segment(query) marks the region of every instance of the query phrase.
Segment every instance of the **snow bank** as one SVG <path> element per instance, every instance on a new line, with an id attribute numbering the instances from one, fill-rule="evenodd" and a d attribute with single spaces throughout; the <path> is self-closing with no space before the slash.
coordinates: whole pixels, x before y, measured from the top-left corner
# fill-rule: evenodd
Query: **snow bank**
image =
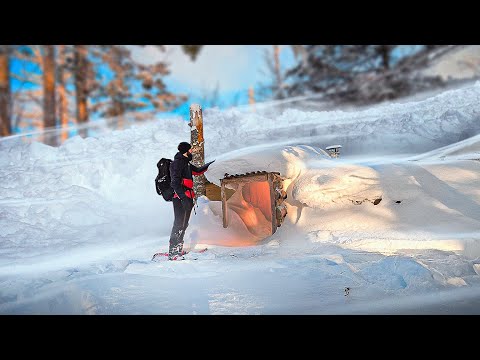
<path id="1" fill-rule="evenodd" d="M 287 110 L 279 115 L 273 110 L 271 115 L 267 114 L 245 113 L 235 109 L 229 110 L 206 109 L 204 113 L 204 129 L 206 141 L 205 150 L 208 157 L 245 147 L 268 143 L 280 143 L 284 145 L 299 144 L 306 144 L 323 148 L 337 143 L 343 146 L 342 155 L 362 155 L 417 154 L 464 140 L 480 133 L 480 81 L 474 85 L 459 89 L 451 90 L 421 101 L 405 103 L 391 103 L 383 104 L 359 111 L 337 111 L 305 112 L 298 110 Z"/>

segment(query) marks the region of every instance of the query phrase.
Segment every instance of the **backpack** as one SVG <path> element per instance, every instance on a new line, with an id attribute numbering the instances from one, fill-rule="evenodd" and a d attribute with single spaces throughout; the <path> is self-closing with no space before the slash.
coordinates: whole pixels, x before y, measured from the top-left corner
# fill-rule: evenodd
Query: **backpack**
<path id="1" fill-rule="evenodd" d="M 170 172 L 170 165 L 173 161 L 170 159 L 163 158 L 157 163 L 158 173 L 155 179 L 156 192 L 163 197 L 165 201 L 172 201 L 174 194 L 174 189 L 170 186 L 171 181 Z"/>

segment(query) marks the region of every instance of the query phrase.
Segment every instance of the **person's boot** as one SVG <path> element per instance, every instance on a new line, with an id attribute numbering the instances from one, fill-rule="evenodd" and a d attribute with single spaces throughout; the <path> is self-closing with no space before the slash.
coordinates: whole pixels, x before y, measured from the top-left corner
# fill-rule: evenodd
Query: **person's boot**
<path id="1" fill-rule="evenodd" d="M 182 242 L 178 244 L 177 249 L 178 247 L 178 254 L 181 256 L 185 255 L 185 251 L 183 249 L 183 240 Z"/>
<path id="2" fill-rule="evenodd" d="M 183 248 L 183 244 L 181 244 L 181 238 L 183 231 L 184 230 L 179 230 L 177 231 L 172 233 L 170 241 L 170 245 L 169 249 L 168 258 L 170 260 L 176 260 L 176 259 L 180 254 L 181 256 L 181 251 Z M 177 245 L 172 246 L 171 243 L 175 244 Z"/>
<path id="3" fill-rule="evenodd" d="M 182 256 L 184 255 L 183 248 L 183 244 L 178 244 L 178 245 L 169 250 L 169 253 L 168 260 L 182 260 L 186 259 Z"/>

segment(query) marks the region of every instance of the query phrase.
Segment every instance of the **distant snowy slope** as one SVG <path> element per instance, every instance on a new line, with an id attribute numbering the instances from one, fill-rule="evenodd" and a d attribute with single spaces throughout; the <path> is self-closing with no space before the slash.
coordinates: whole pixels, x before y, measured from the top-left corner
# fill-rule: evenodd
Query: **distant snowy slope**
<path id="1" fill-rule="evenodd" d="M 254 113 L 245 113 L 234 109 L 230 110 L 207 109 L 204 116 L 205 150 L 207 156 L 216 156 L 220 153 L 231 151 L 244 147 L 262 144 L 307 144 L 324 148 L 330 145 L 339 143 L 343 146 L 342 153 L 346 155 L 356 155 L 373 154 L 377 155 L 400 154 L 417 154 L 460 141 L 480 133 L 480 82 L 474 85 L 445 92 L 425 100 L 415 102 L 382 104 L 360 111 L 337 111 L 305 112 L 297 110 L 286 110 L 282 114 L 262 115 Z"/>
<path id="2" fill-rule="evenodd" d="M 480 135 L 477 135 L 459 142 L 447 145 L 447 146 L 440 148 L 415 156 L 411 158 L 412 160 L 431 159 L 453 159 L 480 160 Z"/>
<path id="3" fill-rule="evenodd" d="M 205 152 L 207 160 L 218 159 L 207 174 L 209 180 L 218 184 L 224 173 L 234 174 L 260 170 L 280 172 L 291 181 L 297 180 L 296 186 L 292 185 L 294 200 L 316 207 L 332 201 L 349 202 L 365 198 L 371 200 L 379 196 L 378 176 L 359 162 L 331 171 L 326 170 L 333 163 L 320 148 L 339 143 L 343 146 L 341 158 L 333 166 L 337 166 L 353 155 L 358 156 L 371 154 L 380 155 L 399 153 L 417 154 L 461 141 L 480 132 L 480 82 L 473 86 L 446 92 L 421 102 L 383 105 L 360 111 L 305 112 L 290 110 L 277 117 L 268 118 L 252 113 L 244 113 L 234 110 L 220 111 L 207 109 L 204 114 Z M 91 242 L 114 233 L 118 241 L 150 231 L 157 232 L 159 215 L 165 225 L 164 234 L 168 234 L 172 216 L 169 204 L 159 201 L 152 182 L 156 174 L 156 162 L 162 157 L 174 157 L 177 143 L 190 139 L 190 129 L 185 120 L 168 119 L 93 138 L 72 138 L 57 149 L 37 143 L 27 144 L 18 139 L 0 141 L 0 232 L 6 239 L 0 247 L 7 248 L 13 243 L 19 246 L 36 247 L 42 252 L 44 244 L 61 243 L 62 239 L 79 234 L 85 234 Z M 133 221 L 142 226 L 129 226 Z M 315 159 L 319 164 L 311 163 Z"/>
<path id="4" fill-rule="evenodd" d="M 225 173 L 236 174 L 260 170 L 279 172 L 285 178 L 287 217 L 275 234 L 264 238 L 269 220 L 253 202 L 248 203 L 238 194 L 227 228 L 223 228 L 222 202 L 200 197 L 185 236 L 185 247 L 210 247 L 198 260 L 151 262 L 152 253 L 167 250 L 173 219 L 172 206 L 155 193 L 156 162 L 162 157 L 173 158 L 178 142 L 190 140 L 190 129 L 185 119 L 167 119 L 85 139 L 74 137 L 56 149 L 39 143 L 25 144 L 19 137 L 0 140 L 0 314 L 320 314 L 422 312 L 447 306 L 451 313 L 459 312 L 457 305 L 463 303 L 464 312 L 479 314 L 480 267 L 480 161 L 476 161 L 479 149 L 480 84 L 448 92 L 423 101 L 382 105 L 359 111 L 309 112 L 290 109 L 278 115 L 207 109 L 204 114 L 205 160 L 216 159 L 205 176 L 218 185 Z M 322 149 L 333 144 L 342 144 L 341 158 L 332 159 Z"/>

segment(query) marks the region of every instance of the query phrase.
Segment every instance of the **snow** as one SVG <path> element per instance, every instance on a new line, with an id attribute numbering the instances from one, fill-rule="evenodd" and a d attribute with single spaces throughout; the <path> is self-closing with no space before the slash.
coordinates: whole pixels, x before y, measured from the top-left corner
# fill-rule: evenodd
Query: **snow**
<path id="1" fill-rule="evenodd" d="M 328 146 L 324 149 L 329 150 L 338 148 L 342 148 L 342 147 L 341 145 L 330 145 L 332 146 Z"/>
<path id="2" fill-rule="evenodd" d="M 195 113 L 196 112 L 200 112 L 201 108 L 202 107 L 198 104 L 191 104 L 190 106 L 190 110 Z"/>
<path id="3" fill-rule="evenodd" d="M 384 104 L 361 110 L 312 112 L 290 109 L 283 111 L 273 107 L 259 111 L 204 109 L 205 161 L 216 159 L 205 176 L 218 186 L 225 173 L 233 175 L 256 171 L 278 172 L 285 178 L 287 217 L 274 235 L 264 238 L 269 222 L 260 209 L 252 207 L 240 194 L 233 200 L 227 228 L 223 228 L 221 202 L 200 198 L 185 237 L 185 247 L 210 249 L 180 262 L 150 262 L 153 253 L 166 250 L 173 220 L 172 206 L 157 195 L 153 185 L 160 157 L 173 157 L 179 142 L 190 140 L 188 119 L 170 118 L 88 138 L 73 137 L 57 148 L 13 137 L 0 140 L 0 314 L 333 314 L 480 313 L 480 84 L 445 92 L 421 101 Z M 324 149 L 334 143 L 343 144 L 340 158 L 331 158 Z"/>

